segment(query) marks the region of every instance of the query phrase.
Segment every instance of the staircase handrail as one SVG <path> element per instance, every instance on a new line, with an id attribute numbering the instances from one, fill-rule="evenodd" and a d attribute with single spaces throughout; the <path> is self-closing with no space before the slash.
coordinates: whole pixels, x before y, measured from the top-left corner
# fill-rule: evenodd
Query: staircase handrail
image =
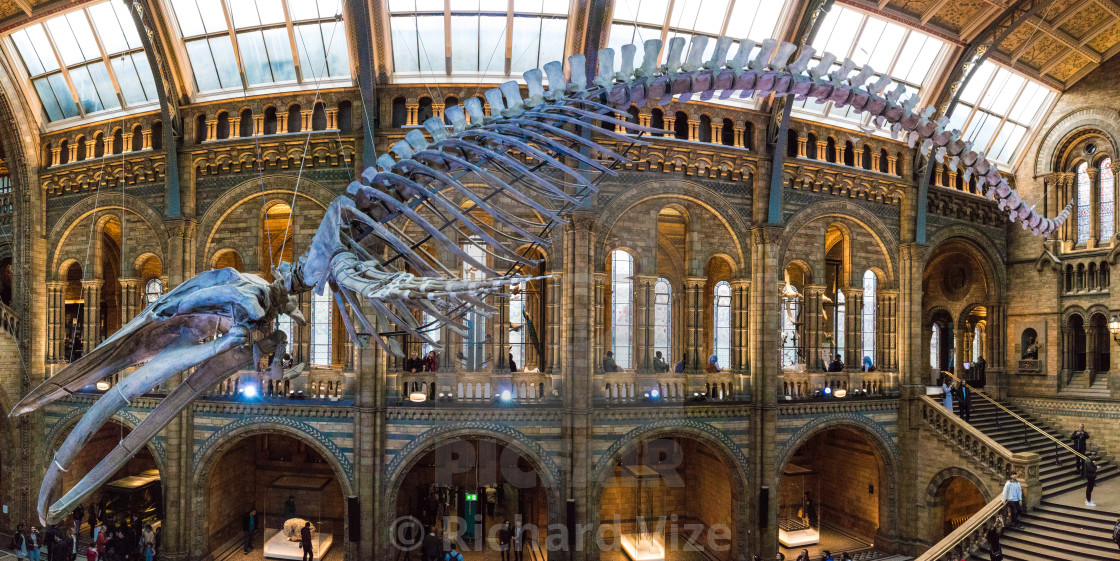
<path id="1" fill-rule="evenodd" d="M 964 450 L 972 457 L 1002 477 L 1008 476 L 1016 464 L 1030 463 L 1030 459 L 1021 454 L 1017 455 L 947 409 L 938 401 L 924 394 L 921 398 L 922 404 L 922 417 L 925 422 Z"/>
<path id="2" fill-rule="evenodd" d="M 1070 446 L 1055 437 L 1048 432 L 1040 428 L 1009 409 L 983 392 L 969 385 L 962 379 L 950 372 L 942 370 L 942 374 L 950 377 L 959 382 L 971 391 L 980 396 L 1014 418 L 1058 445 L 1062 447 L 1084 460 L 1088 460 L 1087 456 L 1077 451 Z"/>
<path id="3" fill-rule="evenodd" d="M 960 526 L 921 555 L 917 557 L 915 561 L 956 561 L 969 557 L 985 537 L 988 530 L 1000 521 L 1000 515 L 1004 509 L 1004 504 L 1001 497 L 996 497 Z"/>

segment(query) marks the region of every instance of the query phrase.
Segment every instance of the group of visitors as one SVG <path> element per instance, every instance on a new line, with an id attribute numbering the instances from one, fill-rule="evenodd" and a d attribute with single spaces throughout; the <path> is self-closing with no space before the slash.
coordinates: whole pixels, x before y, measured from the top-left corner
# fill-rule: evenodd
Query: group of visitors
<path id="1" fill-rule="evenodd" d="M 87 513 L 85 508 L 80 506 L 72 513 L 71 523 L 48 525 L 41 533 L 38 527 L 19 524 L 12 538 L 11 547 L 19 560 L 40 561 L 45 551 L 45 561 L 75 561 L 80 555 L 87 561 L 153 561 L 156 557 L 161 535 L 151 524 L 143 524 L 138 516 L 130 515 L 121 520 L 115 520 L 106 515 L 103 505 L 92 503 L 88 511 L 90 531 L 89 538 L 84 549 L 79 547 L 82 526 Z"/>
<path id="2" fill-rule="evenodd" d="M 954 401 L 959 405 L 961 418 L 966 422 L 970 422 L 971 411 L 972 388 L 958 381 L 950 382 L 949 376 L 942 376 L 941 387 L 943 394 L 943 404 L 950 413 L 954 412 Z"/>
<path id="3" fill-rule="evenodd" d="M 607 351 L 605 356 L 602 361 L 602 371 L 606 373 L 620 372 L 620 368 L 615 359 L 613 351 Z M 657 373 L 665 373 L 669 372 L 669 364 L 661 351 L 656 351 L 653 360 L 653 370 Z M 718 355 L 712 354 L 703 368 L 706 373 L 718 373 L 722 371 L 718 361 Z M 684 373 L 687 362 L 687 352 L 685 352 L 679 361 L 674 366 L 673 373 Z"/>
<path id="4" fill-rule="evenodd" d="M 846 552 L 842 553 L 840 557 L 836 557 L 828 550 L 822 550 L 821 554 L 820 561 L 852 561 L 852 556 Z M 796 561 L 813 561 L 810 556 L 807 549 L 802 549 L 801 554 L 798 556 Z M 776 557 L 776 561 L 784 561 L 785 557 L 780 552 Z M 756 560 L 759 556 L 755 556 Z"/>
<path id="5" fill-rule="evenodd" d="M 404 359 L 404 370 L 411 373 L 422 372 L 438 372 L 440 365 L 440 361 L 439 352 L 432 350 L 427 354 L 422 357 L 417 353 L 412 353 L 409 357 Z"/>

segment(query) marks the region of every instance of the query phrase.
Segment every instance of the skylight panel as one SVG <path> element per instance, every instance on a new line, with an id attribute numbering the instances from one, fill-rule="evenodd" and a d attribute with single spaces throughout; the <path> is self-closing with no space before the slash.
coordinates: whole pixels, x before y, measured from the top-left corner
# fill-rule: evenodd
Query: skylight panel
<path id="1" fill-rule="evenodd" d="M 157 98 L 153 76 L 134 24 L 126 6 L 118 2 L 101 2 L 56 16 L 8 34 L 9 43 L 22 61 L 31 87 L 39 97 L 45 121 L 50 122 L 154 102 Z"/>
<path id="2" fill-rule="evenodd" d="M 567 33 L 567 17 L 571 4 L 568 0 L 448 0 L 447 5 L 429 0 L 389 0 L 390 24 L 393 53 L 394 76 L 408 79 L 462 74 L 484 81 L 500 81 L 551 61 L 563 59 Z M 450 47 L 451 60 L 445 59 L 445 45 Z"/>
<path id="3" fill-rule="evenodd" d="M 1054 92 L 1040 83 L 1031 80 L 993 62 L 985 61 L 976 71 L 962 92 L 958 103 L 950 116 L 950 128 L 962 129 L 964 138 L 973 142 L 973 149 L 984 152 L 991 159 L 1001 164 L 1010 165 L 1016 159 L 1028 137 L 1029 130 L 1036 125 L 1044 109 L 1050 106 L 1056 97 Z"/>

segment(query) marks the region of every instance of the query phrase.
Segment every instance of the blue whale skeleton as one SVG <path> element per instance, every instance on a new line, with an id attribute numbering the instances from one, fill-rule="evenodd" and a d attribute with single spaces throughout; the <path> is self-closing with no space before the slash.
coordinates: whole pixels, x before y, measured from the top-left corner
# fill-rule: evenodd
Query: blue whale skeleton
<path id="1" fill-rule="evenodd" d="M 696 35 L 687 49 L 683 37 L 670 40 L 665 65 L 658 64 L 661 40 L 645 41 L 641 66 L 635 66 L 636 45 L 622 45 L 617 72 L 613 49 L 598 50 L 598 70 L 589 84 L 584 54 L 568 57 L 571 80 L 565 79 L 561 61 L 523 73 L 528 98 L 522 98 L 522 84 L 512 80 L 484 93 L 491 113 L 488 117 L 478 97 L 446 109 L 450 127 L 437 117 L 410 131 L 330 205 L 306 253 L 295 264 L 283 263 L 273 271 L 274 281 L 228 269 L 205 271 L 169 291 L 93 350 L 36 387 L 13 408 L 12 416 L 33 411 L 127 368 L 138 367 L 91 405 L 54 455 L 41 486 L 37 507 L 42 523 L 56 523 L 109 478 L 189 404 L 220 381 L 261 362 L 261 356 L 283 356 L 286 335 L 271 327 L 281 313 L 305 324 L 296 304 L 299 293 L 329 290 L 342 313 L 349 336 L 359 346 L 372 341 L 394 355 L 402 354 L 397 335 L 406 334 L 439 347 L 426 333 L 443 325 L 463 334 L 466 328 L 460 320 L 467 311 L 488 315 L 497 310 L 484 300 L 494 291 L 534 278 L 519 273 L 538 264 L 527 249 L 547 245 L 551 230 L 596 190 L 596 182 L 629 160 L 592 139 L 605 136 L 624 146 L 642 145 L 641 133 L 660 132 L 617 117 L 630 107 L 688 101 L 791 94 L 867 113 L 876 126 L 904 136 L 909 146 L 961 173 L 1023 228 L 1043 237 L 1056 231 L 1070 215 L 1072 202 L 1054 218 L 1043 217 L 1026 204 L 982 152 L 978 152 L 930 106 L 916 113 L 917 95 L 901 100 L 906 90 L 901 84 L 884 94 L 892 79 L 846 59 L 833 71 L 836 56 L 824 52 L 815 63 L 815 50 L 806 45 L 792 62 L 797 46 L 768 39 L 759 44 L 747 39 L 717 38 L 710 61 L 702 60 L 709 38 Z M 175 375 L 190 372 L 100 463 L 48 508 L 50 494 L 83 446 L 104 423 L 135 399 Z M 461 276 L 438 258 L 440 248 L 485 275 Z M 464 250 L 457 241 L 466 238 L 483 251 L 482 259 Z M 264 371 L 275 380 L 284 375 L 275 358 Z M 425 325 L 415 319 L 420 313 L 436 319 Z"/>

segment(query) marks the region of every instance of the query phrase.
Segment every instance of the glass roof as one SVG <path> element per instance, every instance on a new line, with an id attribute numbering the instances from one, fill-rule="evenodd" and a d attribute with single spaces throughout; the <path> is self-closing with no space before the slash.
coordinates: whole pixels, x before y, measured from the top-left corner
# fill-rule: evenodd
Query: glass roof
<path id="1" fill-rule="evenodd" d="M 964 138 L 973 142 L 973 149 L 985 152 L 988 158 L 1001 164 L 1012 165 L 1028 138 L 1030 128 L 1036 126 L 1047 108 L 1051 106 L 1056 97 L 1055 92 L 1038 82 L 1031 80 L 993 62 L 985 61 L 978 69 L 961 94 L 960 101 L 950 116 L 950 128 L 958 128 L 964 131 Z"/>
<path id="2" fill-rule="evenodd" d="M 925 86 L 937 75 L 936 70 L 942 66 L 948 50 L 944 42 L 920 32 L 844 6 L 835 6 L 826 16 L 812 44 L 818 55 L 828 51 L 839 59 L 833 68 L 839 68 L 844 58 L 849 58 L 860 66 L 869 65 L 879 74 L 888 74 L 894 82 L 906 85 L 908 95 L 923 95 Z M 837 108 L 830 102 L 822 104 L 806 99 L 795 103 L 795 108 L 801 115 L 813 119 L 852 125 L 866 121 L 866 116 L 853 113 L 850 107 Z M 892 83 L 886 91 L 896 88 Z"/>
<path id="3" fill-rule="evenodd" d="M 8 34 L 9 46 L 14 48 L 41 103 L 45 120 L 50 122 L 157 102 L 154 79 L 136 29 L 124 3 L 106 1 L 42 21 Z"/>
<path id="4" fill-rule="evenodd" d="M 775 36 L 786 2 L 769 0 L 616 0 L 608 45 L 618 53 L 622 45 L 631 43 L 639 46 L 636 63 L 641 63 L 641 46 L 647 39 L 661 39 L 665 46 L 673 37 L 684 37 L 687 45 L 695 34 L 714 38 L 725 35 L 737 38 L 748 38 L 758 42 Z M 703 60 L 711 59 L 716 41 L 708 41 Z M 733 98 L 730 102 L 753 106 L 757 100 L 740 100 Z M 663 46 L 661 55 L 663 63 L 667 58 L 668 49 Z M 738 48 L 737 43 L 728 52 L 732 57 Z"/>
<path id="5" fill-rule="evenodd" d="M 551 61 L 564 60 L 570 0 L 448 0 L 445 5 L 444 0 L 388 0 L 395 79 L 409 77 L 467 75 L 486 81 L 500 81 Z"/>
<path id="6" fill-rule="evenodd" d="M 343 1 L 337 0 L 170 0 L 191 68 L 196 89 L 201 93 L 276 84 L 315 84 L 326 79 L 349 79 L 351 75 L 347 39 L 342 19 Z"/>

